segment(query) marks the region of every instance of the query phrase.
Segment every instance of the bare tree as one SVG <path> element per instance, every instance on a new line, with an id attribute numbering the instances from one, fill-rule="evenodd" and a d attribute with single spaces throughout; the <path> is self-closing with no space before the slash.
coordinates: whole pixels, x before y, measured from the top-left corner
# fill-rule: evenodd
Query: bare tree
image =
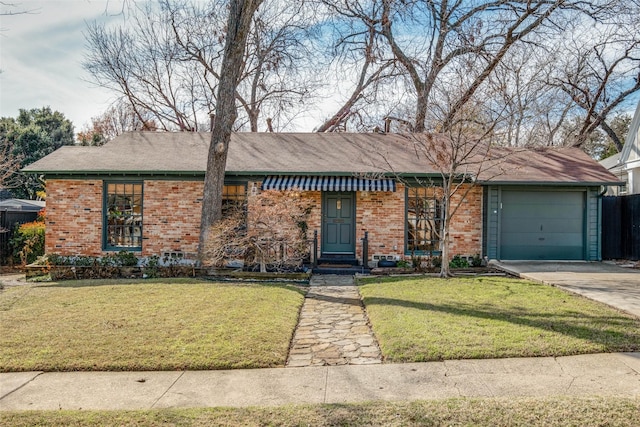
<path id="1" fill-rule="evenodd" d="M 162 130 L 199 131 L 199 121 L 205 121 L 213 103 L 213 94 L 217 82 L 205 74 L 201 73 L 196 64 L 190 61 L 183 61 L 184 56 L 175 42 L 173 32 L 168 22 L 166 10 L 156 4 L 146 3 L 141 7 L 131 7 L 127 18 L 119 28 L 109 29 L 102 24 L 95 23 L 88 25 L 87 38 L 89 49 L 83 64 L 98 84 L 111 90 L 126 99 L 141 121 L 145 120 L 144 114 L 151 111 L 154 120 Z M 223 46 L 219 43 L 209 49 L 219 53 Z M 214 15 L 211 20 L 222 19 L 220 15 Z M 212 13 L 222 11 L 212 6 Z"/>
<path id="2" fill-rule="evenodd" d="M 268 267 L 279 270 L 288 270 L 302 266 L 303 260 L 310 254 L 304 227 L 300 225 L 305 223 L 312 207 L 312 201 L 295 190 L 283 191 L 270 190 L 249 196 L 246 207 L 242 206 L 227 213 L 223 219 L 210 228 L 211 234 L 206 246 L 207 260 L 216 266 L 223 266 L 226 262 L 243 259 L 245 267 L 257 263 L 263 273 Z"/>
<path id="3" fill-rule="evenodd" d="M 607 125 L 619 140 L 615 141 L 601 127 L 595 129 L 589 133 L 584 141 L 580 146 L 581 149 L 596 160 L 601 160 L 619 152 L 616 144 L 624 145 L 626 137 L 628 133 L 632 118 L 631 114 L 627 113 L 616 113 L 613 117 L 609 119 Z M 574 141 L 584 125 L 585 119 L 581 116 L 574 116 L 569 120 L 565 120 L 562 125 L 559 134 L 561 139 L 570 143 Z"/>
<path id="4" fill-rule="evenodd" d="M 563 27 L 582 16 L 600 25 L 618 14 L 624 4 L 618 0 L 570 1 L 562 0 L 546 1 L 496 0 L 472 2 L 380 0 L 349 0 L 334 2 L 326 0 L 327 7 L 345 20 L 340 24 L 338 43 L 349 48 L 351 52 L 360 51 L 361 73 L 351 73 L 358 76 L 357 83 L 368 82 L 365 78 L 367 66 L 386 64 L 390 61 L 404 73 L 400 79 L 396 73 L 391 79 L 377 80 L 374 97 L 382 95 L 380 90 L 393 88 L 396 95 L 394 106 L 387 104 L 387 115 L 398 117 L 398 123 L 412 121 L 412 131 L 434 130 L 436 125 L 445 130 L 454 119 L 457 112 L 480 91 L 486 90 L 486 85 L 499 82 L 496 73 L 504 75 L 509 66 L 520 61 L 519 75 L 514 75 L 508 92 L 504 94 L 513 109 L 521 110 L 520 119 L 515 118 L 511 124 L 516 141 L 510 140 L 509 144 L 520 145 L 523 137 L 535 136 L 537 141 L 545 141 L 540 135 L 541 128 L 554 138 L 565 116 L 569 116 L 573 107 L 563 103 L 551 102 L 562 98 L 545 84 L 545 75 L 557 64 L 549 61 L 545 52 L 563 36 Z M 320 129 L 329 129 L 354 111 L 350 106 L 362 97 L 362 84 L 355 84 L 352 95 Z M 433 105 L 444 93 L 450 101 L 449 117 L 436 119 Z M 398 99 L 406 93 L 412 93 L 413 112 L 407 115 L 406 102 Z M 353 34 L 370 35 L 372 43 L 354 43 Z M 357 114 L 366 114 L 370 106 L 366 105 L 363 109 L 356 109 Z M 524 120 L 541 115 L 547 119 L 547 124 L 542 120 Z M 521 56 L 532 53 L 541 55 L 530 60 Z M 560 105 L 552 111 L 541 108 L 549 105 Z M 375 60 L 370 62 L 372 46 Z M 457 99 L 451 99 L 452 92 L 458 95 Z M 462 72 L 465 78 L 457 78 Z"/>
<path id="5" fill-rule="evenodd" d="M 163 0 L 157 4 L 147 3 L 129 10 L 127 20 L 118 28 L 110 29 L 101 24 L 90 24 L 88 31 L 89 52 L 83 64 L 97 82 L 126 98 L 136 111 L 151 112 L 160 129 L 188 131 L 210 131 L 209 114 L 215 110 L 224 39 L 227 0 L 212 0 L 205 2 L 182 2 L 175 0 Z M 302 2 L 288 3 L 283 8 L 274 0 L 274 7 L 266 7 L 254 17 L 244 59 L 246 65 L 240 78 L 236 99 L 242 107 L 235 129 L 247 127 L 254 132 L 269 117 L 277 128 L 284 127 L 299 113 L 302 100 L 307 98 L 316 88 L 314 80 L 302 72 L 308 53 L 307 13 Z"/>
<path id="6" fill-rule="evenodd" d="M 38 12 L 40 10 L 37 8 L 27 8 L 23 7 L 22 3 L 18 2 L 0 1 L 0 16 L 9 16 L 25 14 L 30 14 Z"/>
<path id="7" fill-rule="evenodd" d="M 321 85 L 325 84 L 320 74 L 309 72 L 316 57 L 310 42 L 314 37 L 311 31 L 312 12 L 305 1 L 291 2 L 282 2 L 278 0 L 266 0 L 254 18 L 245 56 L 246 65 L 240 82 L 237 99 L 244 111 L 243 119 L 247 121 L 250 132 L 258 132 L 261 119 L 269 118 L 276 129 L 286 128 L 296 117 L 306 111 Z"/>
<path id="8" fill-rule="evenodd" d="M 479 93 L 454 115 L 449 114 L 454 101 L 459 98 L 459 94 L 452 94 L 449 99 L 444 97 L 432 106 L 436 119 L 440 123 L 438 132 L 404 132 L 404 150 L 409 150 L 425 165 L 425 170 L 437 173 L 437 178 L 421 178 L 407 183 L 410 192 L 416 187 L 428 190 L 428 195 L 435 204 L 427 207 L 413 206 L 417 218 L 424 211 L 434 217 L 421 219 L 430 222 L 430 233 L 439 245 L 422 245 L 430 249 L 418 249 L 439 251 L 441 259 L 440 277 L 451 277 L 449 264 L 451 260 L 452 228 L 453 219 L 468 205 L 468 197 L 478 197 L 480 180 L 485 181 L 506 173 L 513 169 L 508 162 L 510 156 L 517 153 L 521 149 L 497 147 L 497 142 L 503 140 L 504 123 L 508 116 L 508 112 L 503 105 L 498 105 L 499 110 L 494 109 L 492 101 Z M 372 161 L 392 173 L 396 173 L 386 151 L 382 149 L 373 155 Z M 446 117 L 450 119 L 450 125 L 444 131 L 441 125 Z M 414 243 L 426 237 L 417 234 Z M 399 173 L 397 179 L 404 180 Z M 394 150 L 399 147 L 388 147 Z M 464 75 L 457 78 L 464 79 Z"/>
<path id="9" fill-rule="evenodd" d="M 12 180 L 11 179 L 14 173 L 19 170 L 21 159 L 12 153 L 11 146 L 5 138 L 0 138 L 0 189 L 11 187 Z"/>
<path id="10" fill-rule="evenodd" d="M 228 150 L 232 129 L 237 116 L 235 100 L 240 77 L 243 71 L 245 50 L 253 18 L 262 0 L 231 0 L 230 5 L 222 64 L 221 65 L 216 108 L 216 120 L 212 132 L 208 154 L 207 167 L 205 175 L 199 243 L 199 260 L 203 260 L 205 256 L 205 249 L 210 229 L 216 222 L 222 219 L 222 198 Z"/>
<path id="11" fill-rule="evenodd" d="M 460 209 L 468 203 L 466 199 L 476 187 L 480 177 L 487 178 L 487 173 L 491 168 L 493 177 L 503 172 L 501 165 L 507 156 L 505 152 L 498 153 L 494 147 L 498 129 L 504 114 L 487 114 L 488 106 L 484 103 L 475 100 L 467 103 L 463 109 L 458 109 L 454 115 L 448 110 L 456 106 L 442 103 L 440 109 L 444 118 L 450 122 L 443 132 L 435 134 L 429 133 L 413 134 L 409 136 L 417 157 L 423 159 L 426 166 L 439 172 L 440 176 L 440 183 L 427 183 L 436 187 L 442 206 L 442 219 L 441 226 L 437 233 L 440 239 L 441 261 L 440 277 L 451 277 L 449 264 L 451 257 L 450 250 L 452 221 Z"/>
<path id="12" fill-rule="evenodd" d="M 446 79 L 450 69 L 466 64 L 474 64 L 467 75 L 463 92 L 458 90 L 459 96 L 451 105 L 449 116 L 444 118 L 442 125 L 448 127 L 458 112 L 473 96 L 514 46 L 524 41 L 533 33 L 547 24 L 553 15 L 568 4 L 563 1 L 534 1 L 526 2 L 502 0 L 481 2 L 446 2 L 408 3 L 383 0 L 383 32 L 395 56 L 407 71 L 416 93 L 415 132 L 425 131 L 434 90 L 439 80 Z M 419 26 L 424 29 L 424 37 L 412 37 L 407 42 L 396 36 L 399 29 L 408 25 Z"/>
<path id="13" fill-rule="evenodd" d="M 552 77 L 551 84 L 555 86 L 567 96 L 568 100 L 578 110 L 574 117 L 581 117 L 581 122 L 574 135 L 570 136 L 569 141 L 576 146 L 582 146 L 598 128 L 602 129 L 613 142 L 617 150 L 621 152 L 624 135 L 618 135 L 612 127 L 609 119 L 614 117 L 615 111 L 640 90 L 640 32 L 636 25 L 620 25 L 621 21 L 607 25 L 601 25 L 595 28 L 589 28 L 589 38 L 593 43 L 587 44 L 583 43 L 586 33 L 575 31 L 567 36 L 567 42 L 563 52 L 564 61 Z"/>
<path id="14" fill-rule="evenodd" d="M 91 125 L 86 124 L 83 128 L 77 135 L 77 141 L 82 145 L 92 145 L 96 146 L 103 145 L 122 133 L 132 131 L 152 131 L 157 130 L 158 126 L 154 122 L 151 114 L 146 114 L 140 111 L 136 112 L 124 99 L 112 105 L 109 109 L 100 115 L 91 118 Z M 141 116 L 149 118 L 145 121 L 141 120 Z"/>
<path id="15" fill-rule="evenodd" d="M 331 23 L 330 27 L 334 33 L 334 46 L 329 55 L 332 59 L 333 67 L 340 70 L 341 74 L 336 80 L 343 86 L 350 84 L 348 95 L 333 114 L 314 130 L 320 132 L 330 132 L 347 128 L 347 123 L 350 119 L 362 117 L 375 111 L 375 105 L 382 105 L 384 116 L 388 115 L 389 107 L 395 103 L 383 95 L 387 83 L 392 83 L 403 74 L 395 66 L 395 60 L 380 35 L 380 8 L 377 2 L 362 4 L 358 2 L 339 2 L 323 0 Z M 344 92 L 341 88 L 340 97 Z"/>

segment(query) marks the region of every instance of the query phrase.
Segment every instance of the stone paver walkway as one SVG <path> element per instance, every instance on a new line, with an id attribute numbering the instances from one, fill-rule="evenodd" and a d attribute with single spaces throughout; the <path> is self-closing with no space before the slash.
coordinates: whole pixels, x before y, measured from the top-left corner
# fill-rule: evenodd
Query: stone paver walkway
<path id="1" fill-rule="evenodd" d="M 353 276 L 313 275 L 312 280 L 301 311 L 298 325 L 293 338 L 287 363 L 288 367 L 339 365 L 381 364 L 381 355 L 379 347 L 369 325 Z"/>

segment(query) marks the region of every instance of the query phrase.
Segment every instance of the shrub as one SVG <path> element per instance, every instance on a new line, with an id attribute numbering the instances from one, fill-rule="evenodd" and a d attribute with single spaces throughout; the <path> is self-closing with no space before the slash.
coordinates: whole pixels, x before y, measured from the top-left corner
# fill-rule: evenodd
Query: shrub
<path id="1" fill-rule="evenodd" d="M 38 257 L 44 255 L 45 239 L 45 222 L 35 221 L 17 226 L 11 239 L 10 244 L 13 249 L 14 260 L 25 265 L 35 262 Z"/>
<path id="2" fill-rule="evenodd" d="M 59 266 L 64 265 L 71 265 L 71 261 L 70 261 L 69 257 L 59 255 L 55 254 L 48 254 L 47 256 L 47 260 L 50 266 L 51 265 L 55 265 Z"/>
<path id="3" fill-rule="evenodd" d="M 89 256 L 65 256 L 54 254 L 48 254 L 47 257 L 48 264 L 54 266 L 92 266 L 96 264 L 96 258 Z"/>
<path id="4" fill-rule="evenodd" d="M 469 264 L 467 260 L 463 258 L 459 255 L 455 255 L 451 260 L 449 264 L 450 269 L 451 268 L 468 268 Z"/>
<path id="5" fill-rule="evenodd" d="M 300 192 L 292 190 L 283 192 L 270 190 L 248 196 L 248 212 L 245 212 L 244 206 L 226 212 L 226 217 L 210 228 L 206 249 L 205 265 L 222 266 L 228 261 L 242 260 L 246 269 L 256 268 L 260 271 L 295 271 L 309 255 L 306 232 L 308 228 L 307 221 L 311 208 L 311 199 L 302 196 Z"/>
<path id="6" fill-rule="evenodd" d="M 147 277 L 151 278 L 155 278 L 159 277 L 160 257 L 156 255 L 153 255 L 143 260 L 142 265 L 144 268 L 144 273 Z"/>
<path id="7" fill-rule="evenodd" d="M 483 260 L 478 253 L 472 259 L 471 265 L 474 267 L 481 267 L 483 262 Z"/>
<path id="8" fill-rule="evenodd" d="M 397 267 L 407 269 L 412 268 L 413 264 L 410 262 L 406 260 L 398 260 L 396 264 Z"/>
<path id="9" fill-rule="evenodd" d="M 84 256 L 80 255 L 74 256 L 65 256 L 54 254 L 49 254 L 47 258 L 50 265 L 65 266 L 81 266 L 86 267 L 100 265 L 98 266 L 111 267 L 119 267 L 138 266 L 138 259 L 133 252 L 121 251 L 117 253 L 106 255 L 100 258 L 89 256 Z"/>
<path id="10" fill-rule="evenodd" d="M 121 251 L 114 254 L 110 254 L 103 256 L 100 260 L 100 265 L 105 266 L 123 267 L 124 266 L 138 266 L 138 260 L 134 253 L 126 251 Z"/>

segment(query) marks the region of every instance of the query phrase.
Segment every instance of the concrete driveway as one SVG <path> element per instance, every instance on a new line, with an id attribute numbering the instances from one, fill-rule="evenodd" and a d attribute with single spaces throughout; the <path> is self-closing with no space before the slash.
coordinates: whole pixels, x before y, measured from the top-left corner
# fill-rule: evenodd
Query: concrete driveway
<path id="1" fill-rule="evenodd" d="M 640 318 L 640 270 L 622 267 L 611 263 L 603 262 L 564 262 L 542 261 L 500 261 L 491 263 L 501 269 L 524 278 L 556 286 L 609 305 L 634 315 Z"/>

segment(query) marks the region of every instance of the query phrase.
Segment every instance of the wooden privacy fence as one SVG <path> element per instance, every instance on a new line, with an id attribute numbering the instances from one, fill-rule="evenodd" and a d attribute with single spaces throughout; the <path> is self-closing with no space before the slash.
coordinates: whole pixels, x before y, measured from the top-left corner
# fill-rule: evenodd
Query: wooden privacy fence
<path id="1" fill-rule="evenodd" d="M 603 259 L 619 259 L 640 260 L 640 194 L 636 195 L 620 196 L 611 196 L 603 197 L 602 202 L 602 255 Z"/>

